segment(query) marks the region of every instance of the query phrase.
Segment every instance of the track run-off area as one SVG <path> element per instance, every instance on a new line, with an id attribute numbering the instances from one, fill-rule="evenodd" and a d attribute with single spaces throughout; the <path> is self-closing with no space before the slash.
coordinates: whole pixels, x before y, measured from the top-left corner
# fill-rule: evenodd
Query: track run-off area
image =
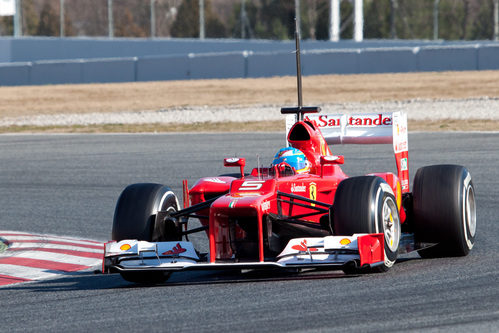
<path id="1" fill-rule="evenodd" d="M 182 179 L 186 178 L 191 185 L 201 176 L 216 176 L 227 172 L 222 163 L 224 157 L 246 157 L 248 169 L 257 165 L 257 156 L 263 164 L 270 163 L 275 152 L 285 145 L 284 133 L 167 134 L 41 135 L 0 135 L 0 237 L 11 245 L 0 254 L 1 294 L 2 309 L 0 316 L 3 330 L 10 332 L 116 330 L 120 328 L 137 331 L 234 331 L 243 332 L 266 331 L 386 331 L 391 330 L 442 331 L 496 331 L 499 327 L 499 249 L 497 220 L 499 188 L 499 132 L 423 133 L 409 134 L 410 180 L 419 167 L 435 164 L 462 164 L 470 170 L 475 185 L 477 204 L 477 234 L 475 246 L 468 257 L 424 260 L 415 254 L 399 261 L 388 273 L 347 277 L 342 273 L 325 271 L 300 275 L 280 275 L 228 272 L 224 273 L 206 272 L 174 273 L 166 284 L 150 287 L 138 286 L 125 281 L 118 275 L 104 275 L 93 272 L 100 263 L 97 257 L 100 245 L 110 237 L 115 203 L 124 187 L 135 182 L 154 182 L 168 185 L 180 195 Z M 333 153 L 345 155 L 344 172 L 352 176 L 374 172 L 395 170 L 392 148 L 388 145 L 346 145 L 331 147 Z M 18 258 L 27 263 L 36 258 L 46 266 L 27 268 L 19 283 L 6 283 L 6 276 L 16 276 L 10 269 L 22 267 L 11 258 Z M 49 266 L 41 260 L 64 263 L 59 266 Z M 206 243 L 206 236 L 200 235 L 194 242 Z M 46 274 L 40 277 L 30 274 L 36 272 Z"/>

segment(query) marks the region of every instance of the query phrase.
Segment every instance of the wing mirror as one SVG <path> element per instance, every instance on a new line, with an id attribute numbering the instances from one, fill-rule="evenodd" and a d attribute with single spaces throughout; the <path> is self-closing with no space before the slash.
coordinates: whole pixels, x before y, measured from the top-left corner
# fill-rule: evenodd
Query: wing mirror
<path id="1" fill-rule="evenodd" d="M 323 177 L 324 172 L 324 165 L 339 165 L 344 164 L 344 156 L 342 155 L 334 156 L 336 155 L 331 155 L 327 156 L 322 156 L 320 157 L 321 173 L 321 177 Z"/>
<path id="2" fill-rule="evenodd" d="M 227 167 L 240 167 L 240 172 L 241 178 L 244 178 L 244 172 L 245 162 L 245 158 L 240 158 L 234 157 L 232 158 L 225 158 L 224 161 L 224 166 Z"/>

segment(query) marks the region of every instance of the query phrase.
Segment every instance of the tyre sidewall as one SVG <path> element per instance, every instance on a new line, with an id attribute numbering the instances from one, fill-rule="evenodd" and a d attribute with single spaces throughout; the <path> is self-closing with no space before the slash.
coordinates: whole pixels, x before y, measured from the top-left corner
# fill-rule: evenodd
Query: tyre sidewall
<path id="1" fill-rule="evenodd" d="M 336 194 L 333 213 L 334 231 L 336 235 L 351 235 L 357 233 L 368 233 L 366 234 L 380 233 L 384 234 L 383 217 L 383 206 L 385 202 L 392 201 L 395 205 L 394 218 L 397 224 L 396 226 L 397 232 L 395 242 L 400 243 L 400 222 L 395 197 L 391 188 L 382 178 L 375 176 L 363 176 L 359 177 L 354 177 L 343 180 L 338 187 Z M 372 271 L 386 271 L 393 265 L 397 258 L 398 250 L 398 244 L 395 250 L 391 250 L 387 239 L 385 239 L 384 250 L 385 263 Z"/>
<path id="2" fill-rule="evenodd" d="M 425 257 L 452 256 L 460 256 L 467 255 L 474 245 L 476 230 L 476 210 L 474 196 L 474 188 L 470 173 L 465 167 L 454 165 L 436 165 L 420 168 L 416 173 L 413 192 L 414 206 L 415 235 L 417 242 L 426 243 L 438 243 L 433 247 L 428 249 L 425 255 L 425 249 L 419 252 Z M 473 207 L 470 211 L 466 208 L 471 199 Z M 469 217 L 470 213 L 474 215 Z"/>
<path id="3" fill-rule="evenodd" d="M 158 211 L 163 210 L 167 210 L 169 206 L 178 211 L 178 202 L 174 194 L 169 187 L 160 184 L 144 183 L 128 185 L 123 191 L 118 200 L 115 211 L 113 222 L 112 239 L 117 241 L 125 239 L 133 239 L 151 241 L 153 237 L 155 218 Z"/>

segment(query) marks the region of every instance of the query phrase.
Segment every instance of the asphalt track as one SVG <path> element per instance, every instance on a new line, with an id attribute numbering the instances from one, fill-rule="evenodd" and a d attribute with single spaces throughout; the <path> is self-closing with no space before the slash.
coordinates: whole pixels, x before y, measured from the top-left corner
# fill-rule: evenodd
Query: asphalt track
<path id="1" fill-rule="evenodd" d="M 454 163 L 467 166 L 471 172 L 476 189 L 478 209 L 478 228 L 475 248 L 468 257 L 422 260 L 416 255 L 395 265 L 388 273 L 347 278 L 340 273 L 322 272 L 301 277 L 252 274 L 176 273 L 164 286 L 140 287 L 124 281 L 117 275 L 83 274 L 52 280 L 8 286 L 0 289 L 0 328 L 4 332 L 55 331 L 172 331 L 176 332 L 231 331 L 396 331 L 499 331 L 499 220 L 499 133 L 416 133 L 409 136 L 411 179 L 418 167 L 431 164 Z M 246 157 L 249 167 L 257 164 L 257 153 L 262 164 L 269 164 L 273 155 L 284 142 L 283 134 L 251 134 L 87 135 L 0 135 L 0 229 L 63 235 L 105 240 L 109 237 L 115 201 L 126 184 L 137 182 L 157 182 L 171 185 L 175 192 L 180 193 L 181 178 L 187 178 L 191 185 L 198 177 L 225 174 L 221 158 L 236 155 Z M 345 171 L 352 176 L 374 171 L 395 170 L 391 146 L 333 146 L 333 152 L 345 154 Z"/>

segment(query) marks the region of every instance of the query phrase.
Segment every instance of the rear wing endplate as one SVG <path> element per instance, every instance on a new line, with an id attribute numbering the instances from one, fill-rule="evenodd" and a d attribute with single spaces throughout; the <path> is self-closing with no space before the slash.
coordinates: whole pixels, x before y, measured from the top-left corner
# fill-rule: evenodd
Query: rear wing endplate
<path id="1" fill-rule="evenodd" d="M 304 120 L 312 122 L 321 132 L 328 144 L 392 144 L 394 150 L 398 173 L 402 188 L 402 192 L 409 192 L 409 176 L 408 145 L 407 116 L 404 112 L 395 112 L 391 113 L 371 113 L 349 114 L 308 114 Z M 286 115 L 286 138 L 289 131 L 296 121 L 296 115 Z"/>

